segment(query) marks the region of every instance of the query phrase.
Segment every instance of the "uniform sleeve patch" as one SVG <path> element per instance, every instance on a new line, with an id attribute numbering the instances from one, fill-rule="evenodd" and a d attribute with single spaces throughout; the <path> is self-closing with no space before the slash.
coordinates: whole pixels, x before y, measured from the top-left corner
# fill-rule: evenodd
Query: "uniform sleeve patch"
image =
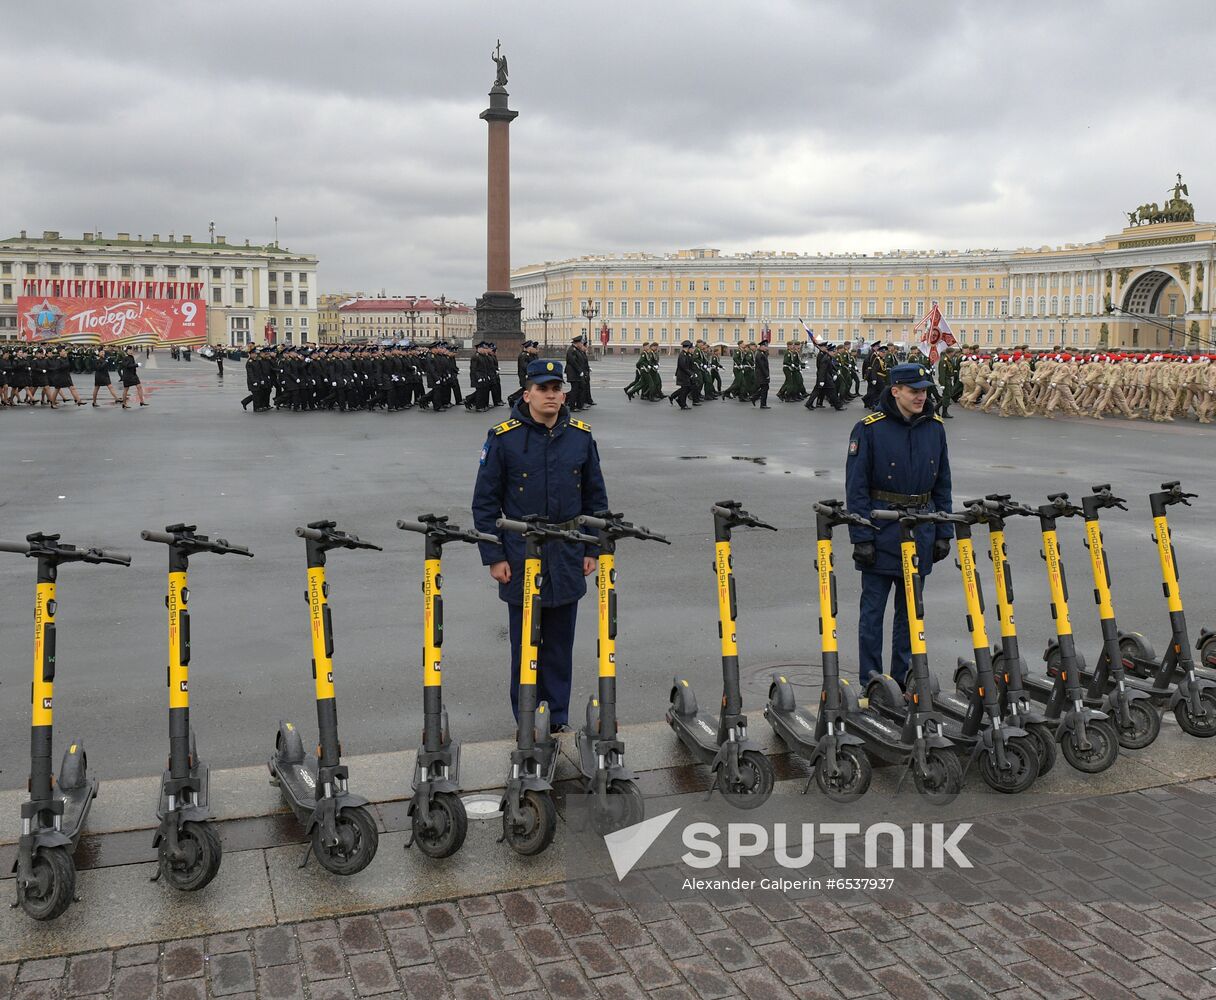
<path id="1" fill-rule="evenodd" d="M 858 453 L 859 445 L 857 439 L 851 439 L 849 445 L 848 451 L 849 455 L 855 455 Z"/>
<path id="2" fill-rule="evenodd" d="M 480 455 L 479 464 L 481 466 L 485 466 L 489 450 L 489 445 L 488 443 L 484 445 Z"/>

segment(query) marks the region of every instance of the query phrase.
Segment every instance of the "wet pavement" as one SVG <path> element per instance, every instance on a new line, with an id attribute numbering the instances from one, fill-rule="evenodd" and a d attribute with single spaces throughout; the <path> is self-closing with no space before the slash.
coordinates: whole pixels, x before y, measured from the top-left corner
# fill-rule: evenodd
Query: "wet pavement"
<path id="1" fill-rule="evenodd" d="M 314 871 L 295 877 L 296 892 L 282 892 L 280 879 L 298 851 L 238 852 L 226 860 L 218 881 L 197 896 L 145 902 L 140 887 L 147 866 L 131 865 L 106 887 L 108 907 L 98 907 L 90 878 L 82 876 L 82 901 L 54 926 L 26 932 L 25 959 L 0 965 L 0 1000 L 88 996 L 121 1000 L 250 996 L 285 998 L 419 997 L 638 998 L 1042 997 L 1149 998 L 1216 996 L 1216 914 L 1208 887 L 1216 873 L 1216 781 L 1202 780 L 1025 807 L 978 819 L 968 832 L 973 868 L 960 871 L 887 870 L 894 884 L 857 891 L 833 883 L 825 860 L 791 873 L 766 856 L 731 867 L 692 870 L 678 862 L 639 866 L 621 881 L 584 866 L 572 877 L 548 880 L 487 868 L 474 890 L 456 894 L 446 891 L 445 862 L 425 873 L 393 834 L 380 841 L 392 870 L 341 881 Z M 117 935 L 111 915 L 125 893 L 142 901 L 123 921 L 143 936 Z M 77 947 L 63 953 L 52 944 L 65 921 L 74 924 Z M 408 869 L 416 902 L 403 906 L 398 891 Z M 483 849 L 484 827 L 473 831 L 467 848 Z M 210 919 L 190 924 L 202 909 Z"/>
<path id="2" fill-rule="evenodd" d="M 67 566 L 59 578 L 57 736 L 84 740 L 92 769 L 104 782 L 159 773 L 165 757 L 165 550 L 138 540 L 139 530 L 181 520 L 254 549 L 255 560 L 200 556 L 191 565 L 193 715 L 201 752 L 219 769 L 256 765 L 270 753 L 278 717 L 313 723 L 302 545 L 293 527 L 326 516 L 386 547 L 384 553 L 340 552 L 329 560 L 337 647 L 335 666 L 343 743 L 349 754 L 392 752 L 414 744 L 421 724 L 421 544 L 393 527 L 397 518 L 435 509 L 465 524 L 477 460 L 492 414 L 242 412 L 243 370 L 230 363 L 221 384 L 211 364 L 157 358 L 144 372 L 152 407 L 125 411 L 112 407 L 0 411 L 0 457 L 6 470 L 0 537 L 18 537 L 39 529 L 133 553 L 131 568 Z M 625 542 L 618 553 L 620 619 L 618 688 L 623 721 L 661 719 L 672 675 L 687 675 L 699 690 L 713 690 L 719 671 L 709 505 L 732 496 L 782 530 L 735 533 L 743 690 L 748 708 L 758 712 L 774 669 L 792 671 L 801 701 L 814 699 L 818 683 L 812 500 L 841 495 L 847 435 L 862 408 L 839 414 L 776 403 L 769 412 L 733 402 L 713 402 L 687 413 L 623 398 L 632 363 L 608 360 L 595 365 L 596 408 L 586 414 L 597 437 L 614 509 L 673 538 L 672 547 Z M 1146 497 L 1165 478 L 1179 478 L 1200 497 L 1193 508 L 1175 508 L 1172 520 L 1192 632 L 1215 621 L 1216 538 L 1206 529 L 1216 508 L 1216 437 L 1199 425 L 1003 419 L 959 410 L 949 425 L 956 497 L 1003 490 L 1029 500 L 1110 480 L 1131 504 L 1103 521 L 1121 626 L 1145 632 L 1161 650 L 1166 623 Z M 510 666 L 504 612 L 475 552 L 451 551 L 444 563 L 446 608 L 445 679 L 453 733 L 469 741 L 507 738 L 513 730 L 506 694 Z M 29 658 L 34 565 L 16 556 L 0 556 L 0 684 L 0 789 L 18 789 L 26 781 Z M 1018 522 L 1008 530 L 1023 651 L 1033 667 L 1052 630 L 1037 526 Z M 930 659 L 945 684 L 968 643 L 958 572 L 943 562 L 926 582 Z M 1078 641 L 1087 649 L 1098 642 L 1079 524 L 1061 528 Z M 842 537 L 840 567 L 842 670 L 853 675 L 858 584 Z M 574 718 L 594 686 L 594 604 L 584 602 L 577 644 Z"/>

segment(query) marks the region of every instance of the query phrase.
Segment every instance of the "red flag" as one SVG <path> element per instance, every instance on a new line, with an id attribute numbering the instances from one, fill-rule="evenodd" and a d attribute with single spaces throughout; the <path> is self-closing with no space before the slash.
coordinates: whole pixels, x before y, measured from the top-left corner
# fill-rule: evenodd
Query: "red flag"
<path id="1" fill-rule="evenodd" d="M 933 300 L 929 312 L 914 325 L 913 332 L 920 331 L 919 342 L 927 344 L 928 363 L 935 364 L 938 359 L 938 343 L 944 343 L 948 346 L 954 345 L 956 340 L 947 322 L 942 316 L 937 302 Z"/>

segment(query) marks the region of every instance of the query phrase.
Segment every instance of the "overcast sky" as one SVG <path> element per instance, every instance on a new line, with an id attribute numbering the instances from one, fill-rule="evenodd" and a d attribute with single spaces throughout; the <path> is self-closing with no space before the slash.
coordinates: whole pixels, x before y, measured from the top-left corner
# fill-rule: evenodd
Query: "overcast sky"
<path id="1" fill-rule="evenodd" d="M 0 104 L 0 230 L 205 235 L 209 220 L 232 242 L 268 242 L 278 215 L 281 244 L 320 256 L 320 288 L 475 297 L 485 288 L 485 123 L 477 119 L 496 71 L 489 55 L 499 36 L 510 65 L 513 241 L 513 266 L 591 253 L 707 247 L 817 252 L 1035 246 L 1096 239 L 1121 227 L 1125 211 L 1164 197 L 1180 170 L 1202 219 L 1215 218 L 1216 5 L 1208 1 L 963 3 L 754 0 L 559 2 L 232 0 L 163 4 L 114 1 L 6 4 Z"/>

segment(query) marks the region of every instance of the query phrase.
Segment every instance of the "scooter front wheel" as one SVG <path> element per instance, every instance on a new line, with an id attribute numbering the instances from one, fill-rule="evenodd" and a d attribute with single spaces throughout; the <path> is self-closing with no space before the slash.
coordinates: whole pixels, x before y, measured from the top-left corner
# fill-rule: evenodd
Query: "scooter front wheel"
<path id="1" fill-rule="evenodd" d="M 218 872 L 222 857 L 222 845 L 218 834 L 210 822 L 183 822 L 178 838 L 182 856 L 175 860 L 169 856 L 169 846 L 167 838 L 162 838 L 158 852 L 160 874 L 170 886 L 180 891 L 197 891 L 209 884 Z"/>
<path id="2" fill-rule="evenodd" d="M 1180 699 L 1174 710 L 1175 716 L 1181 728 L 1189 735 L 1200 738 L 1210 738 L 1216 735 L 1216 692 L 1210 689 L 1205 689 L 1198 694 L 1205 715 L 1201 717 L 1192 713 L 1188 700 L 1184 698 Z"/>
<path id="3" fill-rule="evenodd" d="M 775 781 L 775 775 L 771 761 L 761 752 L 753 750 L 742 751 L 739 757 L 739 780 L 731 787 L 727 787 L 724 773 L 719 772 L 723 795 L 727 802 L 736 808 L 745 809 L 754 809 L 763 804 L 770 797 Z"/>
<path id="4" fill-rule="evenodd" d="M 339 843 L 332 847 L 325 847 L 321 841 L 322 835 L 320 823 L 312 831 L 313 849 L 321 865 L 333 874 L 346 876 L 356 874 L 368 866 L 375 855 L 378 845 L 378 832 L 372 816 L 363 807 L 353 806 L 341 810 L 334 819 Z"/>
<path id="5" fill-rule="evenodd" d="M 1142 749 L 1152 744 L 1160 734 L 1161 718 L 1149 699 L 1137 699 L 1127 703 L 1127 720 L 1116 720 L 1119 745 L 1123 748 L 1134 750 Z"/>
<path id="6" fill-rule="evenodd" d="M 962 768 L 954 752 L 931 747 L 926 753 L 926 766 L 923 771 L 914 766 L 913 775 L 915 786 L 918 792 L 926 797 L 933 805 L 945 805 L 954 800 L 961 791 L 963 779 Z"/>
<path id="7" fill-rule="evenodd" d="M 1058 759 L 1057 745 L 1052 732 L 1048 726 L 1043 723 L 1030 723 L 1025 727 L 1034 744 L 1039 760 L 1038 777 L 1044 776 L 1052 770 Z"/>
<path id="8" fill-rule="evenodd" d="M 826 756 L 822 755 L 816 761 L 814 774 L 817 786 L 829 799 L 839 802 L 851 802 L 861 797 L 869 788 L 873 774 L 872 764 L 867 756 L 863 752 L 852 746 L 837 747 L 837 774 L 829 774 Z"/>
<path id="9" fill-rule="evenodd" d="M 65 912 L 75 898 L 76 869 L 73 860 L 66 847 L 59 846 L 39 849 L 32 859 L 33 882 L 22 889 L 19 898 L 21 909 L 31 918 L 41 921 L 57 918 Z"/>
<path id="10" fill-rule="evenodd" d="M 1098 773 L 1109 768 L 1117 759 L 1119 747 L 1115 726 L 1108 720 L 1094 719 L 1086 722 L 1085 731 L 1090 745 L 1088 749 L 1081 748 L 1078 744 L 1075 732 L 1071 730 L 1065 734 L 1061 742 L 1061 749 L 1065 758 L 1072 767 L 1085 773 Z"/>
<path id="11" fill-rule="evenodd" d="M 640 790 L 633 780 L 616 780 L 608 783 L 606 798 L 602 801 L 597 800 L 592 804 L 591 815 L 593 828 L 597 834 L 604 835 L 636 824 L 644 818 L 644 801 Z"/>
<path id="12" fill-rule="evenodd" d="M 1004 769 L 999 768 L 992 754 L 982 751 L 979 761 L 981 775 L 986 784 L 995 791 L 1008 794 L 1015 794 L 1027 790 L 1039 775 L 1039 760 L 1033 737 L 1015 737 L 1004 742 L 1004 755 L 1008 766 Z"/>
<path id="13" fill-rule="evenodd" d="M 461 848 L 466 837 L 468 824 L 467 811 L 459 796 L 451 792 L 435 792 L 430 799 L 430 826 L 425 825 L 418 810 L 413 811 L 411 818 L 413 841 L 423 853 L 432 858 L 439 859 L 449 857 Z"/>
<path id="14" fill-rule="evenodd" d="M 512 823 L 505 809 L 503 814 L 504 838 L 511 848 L 522 856 L 533 856 L 543 852 L 552 842 L 556 831 L 557 817 L 556 806 L 551 792 L 534 790 L 528 790 L 523 793 L 521 801 L 522 822 Z"/>

